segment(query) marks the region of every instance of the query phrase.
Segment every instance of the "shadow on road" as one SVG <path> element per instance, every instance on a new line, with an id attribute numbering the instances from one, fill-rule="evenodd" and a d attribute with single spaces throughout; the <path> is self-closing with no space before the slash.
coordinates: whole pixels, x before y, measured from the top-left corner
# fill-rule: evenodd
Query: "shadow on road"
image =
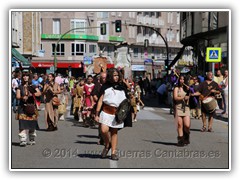
<path id="1" fill-rule="evenodd" d="M 20 143 L 18 142 L 12 142 L 12 146 L 16 146 L 20 147 Z"/>
<path id="2" fill-rule="evenodd" d="M 190 129 L 190 131 L 201 132 L 201 129 Z"/>
<path id="3" fill-rule="evenodd" d="M 81 137 L 92 138 L 97 138 L 98 140 L 98 136 L 94 135 L 78 135 L 78 137 L 83 138 Z"/>
<path id="4" fill-rule="evenodd" d="M 74 143 L 85 144 L 97 144 L 97 140 L 96 142 L 88 141 L 77 141 Z"/>
<path id="5" fill-rule="evenodd" d="M 145 141 L 157 144 L 160 144 L 168 146 L 177 146 L 177 143 L 167 142 L 155 141 L 147 140 L 143 140 Z"/>
<path id="6" fill-rule="evenodd" d="M 78 154 L 78 157 L 82 158 L 86 158 L 97 159 L 101 159 L 101 155 L 99 154 Z"/>

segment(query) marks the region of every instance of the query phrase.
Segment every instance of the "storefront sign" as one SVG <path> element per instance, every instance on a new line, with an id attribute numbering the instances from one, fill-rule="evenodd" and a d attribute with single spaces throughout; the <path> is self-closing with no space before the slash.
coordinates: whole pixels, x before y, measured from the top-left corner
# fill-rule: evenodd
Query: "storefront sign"
<path id="1" fill-rule="evenodd" d="M 132 69 L 131 67 L 132 71 L 146 71 L 145 66 L 146 65 L 132 65 Z"/>

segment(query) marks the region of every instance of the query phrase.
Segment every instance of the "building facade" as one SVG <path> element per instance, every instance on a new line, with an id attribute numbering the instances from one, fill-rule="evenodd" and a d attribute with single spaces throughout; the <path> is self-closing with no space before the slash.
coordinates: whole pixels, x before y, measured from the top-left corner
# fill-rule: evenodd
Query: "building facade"
<path id="1" fill-rule="evenodd" d="M 176 12 L 122 12 L 118 11 L 114 12 L 88 12 L 90 11 L 82 12 L 59 12 L 41 12 L 40 26 L 41 34 L 41 47 L 39 57 L 33 58 L 32 65 L 40 72 L 44 73 L 49 68 L 54 66 L 54 60 L 57 59 L 57 71 L 63 74 L 70 73 L 75 76 L 81 76 L 85 68 L 91 64 L 96 56 L 103 56 L 108 57 L 108 65 L 117 64 L 117 61 L 122 61 L 126 60 L 130 63 L 131 67 L 119 67 L 127 70 L 129 75 L 137 76 L 141 75 L 150 74 L 151 78 L 160 76 L 163 68 L 164 62 L 167 56 L 166 46 L 162 38 L 155 32 L 147 28 L 132 26 L 125 26 L 129 24 L 144 25 L 154 27 L 167 40 L 169 49 L 169 59 L 171 60 L 177 53 L 182 45 L 180 42 L 180 13 Z M 122 28 L 121 32 L 115 32 L 115 20 L 122 20 Z M 101 23 L 106 23 L 106 35 L 101 35 L 100 28 Z M 149 39 L 149 46 L 144 48 L 144 40 Z M 56 59 L 54 58 L 55 48 L 58 40 L 60 40 L 56 49 Z M 126 57 L 123 56 L 125 52 Z"/>
<path id="2" fill-rule="evenodd" d="M 19 63 L 21 67 L 29 68 L 30 65 L 31 67 L 31 62 L 32 58 L 38 56 L 39 54 L 40 47 L 41 43 L 40 28 L 40 13 L 38 12 L 12 12 L 11 15 L 12 22 L 11 27 L 11 31 L 12 39 L 11 37 L 12 57 L 12 65 L 16 64 L 14 63 Z"/>
<path id="3" fill-rule="evenodd" d="M 229 11 L 210 11 L 208 12 L 181 12 L 181 22 L 180 29 L 181 33 L 180 37 L 181 39 L 181 43 L 185 46 L 191 46 L 192 48 L 194 62 L 196 65 L 196 71 L 200 73 L 200 74 L 218 68 L 223 68 L 228 69 L 228 57 L 229 23 Z M 221 47 L 222 51 L 222 59 L 221 63 L 206 63 L 206 47 Z"/>

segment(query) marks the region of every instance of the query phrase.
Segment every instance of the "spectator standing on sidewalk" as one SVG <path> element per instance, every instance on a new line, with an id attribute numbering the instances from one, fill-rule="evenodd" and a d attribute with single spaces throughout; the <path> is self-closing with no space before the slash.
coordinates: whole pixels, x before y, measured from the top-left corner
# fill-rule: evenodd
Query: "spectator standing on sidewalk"
<path id="1" fill-rule="evenodd" d="M 18 106 L 19 102 L 19 101 L 16 97 L 16 92 L 18 88 L 21 84 L 21 76 L 20 72 L 16 73 L 15 72 L 14 78 L 12 80 L 12 102 L 13 112 L 16 113 L 17 111 L 16 106 Z"/>
<path id="2" fill-rule="evenodd" d="M 223 95 L 224 107 L 224 111 L 222 113 L 224 118 L 225 116 L 227 119 L 228 115 L 228 70 L 225 70 L 224 73 L 224 77 L 222 83 L 221 83 L 223 91 Z"/>

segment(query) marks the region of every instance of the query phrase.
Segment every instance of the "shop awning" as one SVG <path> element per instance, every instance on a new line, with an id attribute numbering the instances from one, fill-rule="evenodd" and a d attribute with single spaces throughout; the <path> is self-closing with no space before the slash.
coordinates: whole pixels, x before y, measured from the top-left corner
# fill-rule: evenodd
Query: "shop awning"
<path id="1" fill-rule="evenodd" d="M 14 48 L 12 48 L 12 54 L 17 60 L 18 61 L 22 63 L 22 66 L 30 66 L 31 64 L 27 59 Z"/>

